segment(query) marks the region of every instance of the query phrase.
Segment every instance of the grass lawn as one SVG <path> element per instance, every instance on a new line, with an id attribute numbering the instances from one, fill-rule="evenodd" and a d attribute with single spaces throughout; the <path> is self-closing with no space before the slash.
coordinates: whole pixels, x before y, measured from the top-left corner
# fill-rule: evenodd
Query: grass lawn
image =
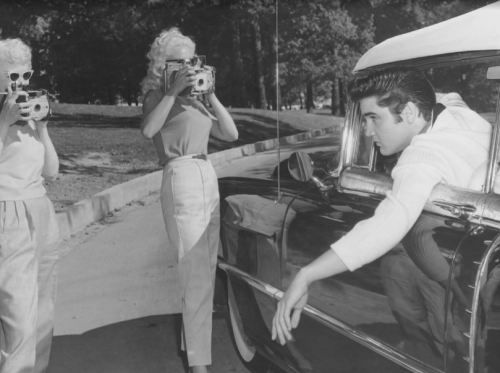
<path id="1" fill-rule="evenodd" d="M 93 195 L 112 186 L 160 169 L 157 163 L 157 156 L 151 141 L 144 139 L 139 130 L 141 107 L 73 104 L 62 104 L 52 103 L 53 115 L 49 124 L 49 132 L 61 161 L 60 176 L 55 182 L 46 185 L 49 196 L 55 204 L 56 210 Z M 276 112 L 253 109 L 229 109 L 239 130 L 239 139 L 231 144 L 211 139 L 209 145 L 209 153 L 237 146 L 276 137 Z M 325 110 L 318 111 L 314 114 L 307 114 L 304 110 L 279 112 L 280 137 L 282 137 L 316 128 L 323 128 L 343 122 L 343 118 L 333 117 Z"/>

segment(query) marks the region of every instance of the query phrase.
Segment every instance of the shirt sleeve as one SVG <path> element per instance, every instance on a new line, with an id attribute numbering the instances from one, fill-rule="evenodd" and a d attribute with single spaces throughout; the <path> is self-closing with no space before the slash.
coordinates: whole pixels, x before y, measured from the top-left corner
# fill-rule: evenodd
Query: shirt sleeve
<path id="1" fill-rule="evenodd" d="M 391 191 L 387 192 L 386 198 L 380 203 L 372 217 L 356 224 L 354 228 L 338 241 L 330 246 L 351 272 L 375 260 L 389 251 L 400 242 L 416 221 L 423 209 L 431 193 L 434 186 L 443 179 L 438 169 L 426 164 L 414 164 L 393 170 L 394 183 Z"/>

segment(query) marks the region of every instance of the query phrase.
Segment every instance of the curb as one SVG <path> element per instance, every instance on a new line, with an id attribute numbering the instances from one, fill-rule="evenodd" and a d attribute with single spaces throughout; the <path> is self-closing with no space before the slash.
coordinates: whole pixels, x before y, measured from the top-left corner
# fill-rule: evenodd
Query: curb
<path id="1" fill-rule="evenodd" d="M 60 239 L 65 239 L 83 229 L 88 225 L 102 219 L 115 209 L 120 208 L 133 201 L 146 196 L 155 191 L 160 189 L 161 183 L 162 171 L 155 171 L 155 172 L 139 177 L 117 185 L 98 193 L 91 197 L 78 202 L 71 206 L 66 207 L 61 210 L 56 212 L 56 216 L 59 227 Z"/>
<path id="2" fill-rule="evenodd" d="M 120 208 L 133 201 L 146 196 L 160 189 L 162 177 L 162 169 L 115 186 L 114 186 L 56 212 L 56 216 L 59 227 L 60 240 L 68 238 L 83 229 L 88 225 L 102 219 L 115 209 Z M 278 144 L 277 139 L 270 139 L 225 150 L 207 155 L 216 171 L 229 161 L 253 155 L 262 152 L 274 150 Z M 329 133 L 340 132 L 340 126 L 334 126 L 280 138 L 279 145 L 294 144 Z"/>

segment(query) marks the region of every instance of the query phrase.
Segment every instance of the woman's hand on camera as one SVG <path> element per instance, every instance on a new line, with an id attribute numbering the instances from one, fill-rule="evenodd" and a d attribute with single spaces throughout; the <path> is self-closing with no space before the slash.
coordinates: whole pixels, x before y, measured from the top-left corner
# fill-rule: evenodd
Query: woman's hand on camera
<path id="1" fill-rule="evenodd" d="M 196 76 L 194 69 L 188 66 L 185 66 L 179 70 L 175 76 L 171 86 L 166 92 L 165 95 L 173 95 L 177 96 L 185 90 L 186 88 L 194 86 L 196 81 L 195 74 Z"/>
<path id="2" fill-rule="evenodd" d="M 30 114 L 32 109 L 31 107 L 32 105 L 29 101 L 27 92 L 13 92 L 9 85 L 7 95 L 0 113 L 0 125 L 9 126 L 14 124 L 18 121 L 28 121 L 32 118 Z M 26 102 L 16 102 L 20 96 L 26 96 Z M 28 114 L 28 116 L 24 116 L 21 114 Z"/>

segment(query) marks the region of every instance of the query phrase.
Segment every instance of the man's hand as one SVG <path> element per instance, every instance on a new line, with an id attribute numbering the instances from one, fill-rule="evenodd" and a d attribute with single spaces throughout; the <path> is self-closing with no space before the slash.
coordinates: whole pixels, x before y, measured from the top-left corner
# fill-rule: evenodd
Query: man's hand
<path id="1" fill-rule="evenodd" d="M 283 346 L 287 340 L 291 340 L 292 338 L 291 330 L 297 327 L 300 320 L 301 313 L 304 307 L 306 306 L 308 297 L 308 286 L 306 281 L 302 279 L 299 273 L 292 282 L 290 286 L 278 304 L 277 311 L 273 319 L 272 334 L 272 339 L 276 341 L 276 337 Z M 293 309 L 293 314 L 291 318 L 289 317 Z"/>

